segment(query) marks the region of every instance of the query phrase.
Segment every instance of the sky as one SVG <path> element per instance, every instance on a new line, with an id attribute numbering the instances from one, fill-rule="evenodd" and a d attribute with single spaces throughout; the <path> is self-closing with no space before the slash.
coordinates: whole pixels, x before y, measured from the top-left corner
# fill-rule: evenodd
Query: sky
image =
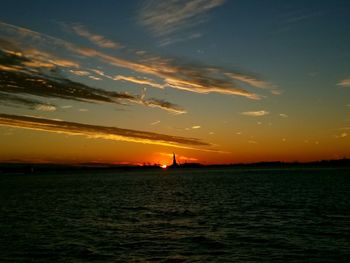
<path id="1" fill-rule="evenodd" d="M 86 1 L 2 0 L 0 11 L 0 162 L 106 163 L 123 164 L 171 164 L 174 151 L 180 163 L 193 162 L 206 164 L 221 163 L 244 163 L 266 161 L 307 161 L 350 157 L 350 2 L 345 0 L 306 1 L 248 0 L 184 0 Z"/>

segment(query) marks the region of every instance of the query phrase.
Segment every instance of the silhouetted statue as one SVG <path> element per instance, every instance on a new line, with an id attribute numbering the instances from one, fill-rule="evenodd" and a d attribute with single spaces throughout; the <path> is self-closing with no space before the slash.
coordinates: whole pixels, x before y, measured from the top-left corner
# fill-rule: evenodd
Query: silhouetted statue
<path id="1" fill-rule="evenodd" d="M 176 156 L 174 152 L 173 154 L 173 162 L 171 166 L 170 167 L 172 168 L 179 167 L 179 166 L 176 160 Z"/>

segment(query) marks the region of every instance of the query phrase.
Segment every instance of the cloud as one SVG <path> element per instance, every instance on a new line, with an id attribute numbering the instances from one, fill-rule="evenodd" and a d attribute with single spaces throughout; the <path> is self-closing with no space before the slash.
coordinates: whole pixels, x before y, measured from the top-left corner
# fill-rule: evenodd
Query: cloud
<path id="1" fill-rule="evenodd" d="M 137 78 L 130 76 L 126 76 L 118 75 L 113 78 L 115 80 L 119 80 L 126 81 L 142 85 L 146 85 L 157 88 L 162 89 L 164 89 L 164 85 L 157 83 L 154 81 L 147 79 L 143 79 Z"/>
<path id="2" fill-rule="evenodd" d="M 269 88 L 273 94 L 279 93 L 273 89 L 273 85 L 258 78 L 250 74 L 222 68 L 204 65 L 200 63 L 188 63 L 185 59 L 165 58 L 148 54 L 129 56 L 121 52 L 119 57 L 110 55 L 90 48 L 80 47 L 66 41 L 22 28 L 6 24 L 0 22 L 0 30 L 10 33 L 11 37 L 18 40 L 19 43 L 24 42 L 34 43 L 39 42 L 41 46 L 51 46 L 62 49 L 67 54 L 77 55 L 82 58 L 93 58 L 102 63 L 111 65 L 120 68 L 124 68 L 143 75 L 145 79 L 127 77 L 119 75 L 119 80 L 123 80 L 159 88 L 164 87 L 204 94 L 213 93 L 242 96 L 251 99 L 257 100 L 265 97 L 240 86 L 237 82 L 243 82 L 252 88 Z M 2 65 L 10 70 L 15 71 L 23 70 L 23 63 L 19 69 L 18 63 L 13 65 Z M 95 73 L 108 78 L 114 78 L 97 69 Z M 149 81 L 148 76 L 153 76 L 162 82 Z M 36 68 L 30 67 L 31 71 Z M 28 60 L 26 63 L 33 62 Z M 233 75 L 236 79 L 232 78 Z"/>
<path id="3" fill-rule="evenodd" d="M 167 101 L 153 98 L 146 100 L 144 100 L 144 99 L 140 101 L 145 105 L 146 105 L 150 107 L 160 108 L 164 110 L 166 110 L 175 114 L 183 114 L 187 112 L 186 110 L 182 108 L 177 105 Z"/>
<path id="4" fill-rule="evenodd" d="M 97 81 L 102 80 L 101 78 L 93 76 L 89 76 L 89 78 Z"/>
<path id="5" fill-rule="evenodd" d="M 75 75 L 80 76 L 88 76 L 91 74 L 87 71 L 81 70 L 72 70 L 68 71 Z"/>
<path id="6" fill-rule="evenodd" d="M 0 92 L 0 101 L 2 105 L 9 106 L 22 106 L 26 107 L 30 109 L 34 109 L 39 105 L 41 105 L 41 102 L 38 100 L 26 97 L 27 98 L 18 95 L 10 94 L 2 92 Z"/>
<path id="7" fill-rule="evenodd" d="M 202 127 L 199 125 L 195 125 L 191 127 L 193 128 L 191 129 L 198 129 Z"/>
<path id="8" fill-rule="evenodd" d="M 211 67 L 207 67 L 203 65 L 187 64 L 183 62 L 180 64 L 177 60 L 169 58 L 163 58 L 155 56 L 149 56 L 140 60 L 127 60 L 119 57 L 111 56 L 95 50 L 78 48 L 75 47 L 70 50 L 84 56 L 96 58 L 103 62 L 119 67 L 129 69 L 136 72 L 154 76 L 163 79 L 166 87 L 198 93 L 206 94 L 211 93 L 217 93 L 229 95 L 236 95 L 245 97 L 256 100 L 261 99 L 261 96 L 255 93 L 242 88 L 235 84 L 231 79 L 226 76 L 227 71 L 219 68 Z M 142 84 L 158 87 L 163 86 L 162 84 L 157 84 L 147 81 Z M 127 77 L 119 77 L 117 79 L 121 80 L 121 79 L 135 82 L 140 80 Z"/>
<path id="9" fill-rule="evenodd" d="M 25 73 L 15 73 L 6 71 L 2 71 L 0 74 L 1 76 L 0 85 L 2 92 L 13 94 L 32 95 L 42 97 L 48 97 L 66 99 L 92 103 L 95 102 L 105 102 L 114 103 L 118 102 L 118 99 L 134 99 L 134 96 L 123 93 L 113 92 L 95 88 L 92 88 L 82 84 L 63 78 L 55 78 L 44 75 L 29 75 Z"/>
<path id="10" fill-rule="evenodd" d="M 336 84 L 339 86 L 344 87 L 350 87 L 350 79 L 345 79 L 343 80 L 342 80 Z"/>
<path id="11" fill-rule="evenodd" d="M 281 113 L 278 115 L 282 118 L 287 118 L 289 116 L 286 114 Z"/>
<path id="12" fill-rule="evenodd" d="M 158 120 L 156 121 L 155 121 L 149 124 L 152 125 L 156 125 L 160 123 L 162 121 Z"/>
<path id="13" fill-rule="evenodd" d="M 269 112 L 264 110 L 259 110 L 261 111 L 253 111 L 243 112 L 240 114 L 248 116 L 257 117 L 264 116 L 269 114 Z"/>
<path id="14" fill-rule="evenodd" d="M 74 107 L 71 105 L 64 105 L 60 107 L 63 109 L 68 109 Z"/>
<path id="15" fill-rule="evenodd" d="M 302 7 L 304 8 L 296 9 L 290 9 L 286 12 L 283 13 L 283 12 L 279 14 L 280 20 L 278 23 L 278 27 L 275 31 L 274 33 L 285 33 L 306 23 L 325 14 L 324 12 L 313 9 Z"/>
<path id="16" fill-rule="evenodd" d="M 205 74 L 205 70 L 197 70 L 197 72 L 194 72 L 187 68 L 183 68 L 182 67 L 183 71 L 179 70 L 177 74 L 173 74 L 166 78 L 167 86 L 176 89 L 205 94 L 212 93 L 217 93 L 229 95 L 236 95 L 245 97 L 256 100 L 258 100 L 262 97 L 254 93 L 248 91 L 235 85 L 235 84 L 222 79 L 212 77 L 212 79 Z"/>
<path id="17" fill-rule="evenodd" d="M 41 111 L 51 112 L 56 111 L 56 107 L 52 105 L 44 104 L 40 104 L 36 106 L 35 109 Z"/>
<path id="18" fill-rule="evenodd" d="M 90 138 L 98 138 L 111 140 L 132 142 L 148 144 L 152 144 L 175 147 L 181 148 L 198 149 L 193 147 L 193 146 L 197 147 L 210 146 L 210 144 L 194 138 L 188 138 L 156 133 L 137 130 L 125 129 L 114 127 L 110 127 L 84 124 L 80 123 L 53 120 L 33 117 L 4 114 L 0 114 L 0 125 L 5 126 L 21 128 L 66 134 L 71 135 L 81 135 Z"/>
<path id="19" fill-rule="evenodd" d="M 80 66 L 79 63 L 71 60 L 59 58 L 56 56 L 47 52 L 32 48 L 33 49 L 27 49 L 20 54 L 29 60 L 27 62 L 26 60 L 23 64 L 29 67 L 45 68 L 54 68 L 58 66 L 60 67 L 67 68 L 77 68 Z"/>
<path id="20" fill-rule="evenodd" d="M 97 51 L 91 50 L 85 50 L 79 49 L 74 51 L 86 56 L 97 58 L 105 62 L 115 66 L 129 69 L 139 73 L 151 75 L 163 79 L 164 83 L 164 86 L 176 89 L 205 94 L 210 93 L 219 93 L 229 95 L 236 95 L 245 97 L 256 100 L 261 98 L 261 96 L 240 87 L 225 76 L 225 72 L 219 68 L 207 67 L 202 65 L 188 64 L 180 63 L 174 59 L 167 58 L 167 59 L 155 56 L 150 56 L 139 61 L 133 61 L 107 55 Z M 143 84 L 155 87 L 163 87 L 163 85 L 148 81 L 143 81 Z M 118 76 L 117 79 L 121 80 L 121 79 L 140 83 L 139 79 Z"/>
<path id="21" fill-rule="evenodd" d="M 169 45 L 171 41 L 169 36 L 179 32 L 181 30 L 187 30 L 205 21 L 207 17 L 206 15 L 213 9 L 223 4 L 225 0 L 183 0 L 163 1 L 149 0 L 145 1 L 138 15 L 138 19 L 141 25 L 149 29 L 156 37 L 165 38 Z M 178 41 L 179 38 L 174 38 Z"/>
<path id="22" fill-rule="evenodd" d="M 100 35 L 91 33 L 91 32 L 87 30 L 84 26 L 80 25 L 74 25 L 73 27 L 72 25 L 72 30 L 78 35 L 87 39 L 94 44 L 100 47 L 105 48 L 112 48 L 117 49 L 115 48 L 120 48 L 121 46 L 119 43 L 112 41 Z"/>
<path id="23" fill-rule="evenodd" d="M 25 99 L 14 98 L 15 95 L 29 95 L 41 97 L 65 99 L 91 103 L 103 102 L 106 103 L 119 103 L 123 101 L 131 103 L 141 104 L 149 107 L 158 108 L 175 113 L 187 113 L 184 109 L 177 105 L 166 101 L 154 98 L 147 100 L 136 95 L 132 95 L 124 92 L 118 92 L 95 88 L 90 87 L 84 84 L 70 80 L 65 78 L 55 71 L 44 72 L 42 68 L 37 71 L 35 65 L 36 74 L 33 74 L 33 70 L 30 59 L 22 55 L 20 56 L 10 55 L 0 50 L 0 64 L 11 69 L 0 71 L 0 84 L 1 92 L 8 95 L 5 100 L 18 103 L 22 103 L 28 106 L 29 103 L 38 105 L 43 103 L 32 103 Z M 79 70 L 70 70 L 70 72 L 79 76 L 86 76 L 90 72 Z M 53 108 L 48 107 L 44 108 L 40 105 L 31 107 L 38 110 L 53 111 Z M 100 78 L 93 77 L 97 80 Z"/>
<path id="24" fill-rule="evenodd" d="M 338 139 L 340 138 L 341 139 L 348 137 L 348 133 L 346 132 L 342 132 L 342 133 L 334 135 L 335 138 Z M 348 129 L 344 129 L 342 130 L 346 130 Z"/>
<path id="25" fill-rule="evenodd" d="M 274 93 L 278 92 L 277 87 L 274 85 L 268 82 L 251 75 L 242 74 L 238 73 L 227 73 L 225 74 L 235 80 L 237 80 L 244 83 L 249 85 L 253 87 L 265 89 L 270 89 L 272 93 Z"/>
<path id="26" fill-rule="evenodd" d="M 188 36 L 180 37 L 171 37 L 163 39 L 160 41 L 159 46 L 165 46 L 170 45 L 176 43 L 184 42 L 190 40 L 198 38 L 199 38 L 203 35 L 200 33 L 194 33 Z"/>

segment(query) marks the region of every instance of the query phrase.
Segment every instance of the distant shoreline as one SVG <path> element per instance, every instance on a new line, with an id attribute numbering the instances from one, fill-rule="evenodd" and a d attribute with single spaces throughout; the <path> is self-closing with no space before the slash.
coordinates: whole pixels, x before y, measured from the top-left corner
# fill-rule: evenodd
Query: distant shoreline
<path id="1" fill-rule="evenodd" d="M 30 174 L 50 172 L 72 172 L 95 171 L 109 171 L 113 170 L 130 171 L 150 169 L 163 170 L 158 164 L 150 165 L 121 165 L 97 163 L 67 164 L 44 163 L 0 163 L 0 174 Z M 350 169 L 350 159 L 340 159 L 338 160 L 325 160 L 309 162 L 266 162 L 248 163 L 226 164 L 212 164 L 208 165 L 197 163 L 184 163 L 175 168 L 168 167 L 167 170 L 196 169 L 215 169 L 226 168 L 269 169 L 307 168 L 341 168 Z"/>

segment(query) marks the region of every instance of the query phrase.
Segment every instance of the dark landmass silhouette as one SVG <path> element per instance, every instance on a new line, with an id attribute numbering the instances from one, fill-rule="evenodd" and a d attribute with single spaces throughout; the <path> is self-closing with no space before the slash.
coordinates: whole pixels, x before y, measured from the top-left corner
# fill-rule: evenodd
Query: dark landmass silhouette
<path id="1" fill-rule="evenodd" d="M 161 170 L 184 169 L 217 169 L 226 168 L 249 169 L 271 169 L 310 168 L 341 168 L 350 169 L 350 159 L 339 159 L 337 160 L 324 160 L 309 162 L 282 162 L 278 161 L 274 162 L 240 163 L 234 164 L 212 164 L 208 165 L 197 163 L 186 163 L 173 165 L 169 166 L 165 169 L 158 164 L 130 165 L 109 164 L 101 163 L 91 163 L 69 164 L 41 163 L 4 162 L 0 164 L 0 174 L 25 174 L 48 173 L 66 172 L 107 171 L 117 170 L 122 171 L 133 171 L 149 169 Z"/>

